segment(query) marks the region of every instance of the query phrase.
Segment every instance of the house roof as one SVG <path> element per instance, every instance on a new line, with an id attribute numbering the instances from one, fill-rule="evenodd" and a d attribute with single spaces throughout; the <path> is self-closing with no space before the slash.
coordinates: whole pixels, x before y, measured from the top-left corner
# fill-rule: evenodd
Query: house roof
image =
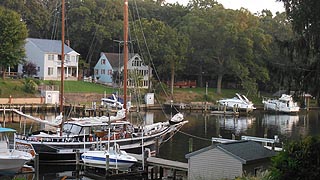
<path id="1" fill-rule="evenodd" d="M 61 40 L 55 40 L 45 39 L 27 38 L 27 42 L 33 43 L 36 46 L 44 52 L 54 53 L 61 54 Z M 65 44 L 64 47 L 64 49 L 65 53 L 69 53 L 73 51 L 76 52 L 71 48 Z"/>
<path id="2" fill-rule="evenodd" d="M 217 148 L 238 159 L 244 164 L 251 161 L 267 158 L 271 157 L 275 155 L 275 152 L 264 147 L 260 144 L 256 142 L 252 141 L 247 141 L 241 140 L 239 141 L 229 142 L 225 143 L 221 143 L 210 146 L 188 154 L 187 153 L 186 158 L 190 158 L 190 157 L 201 153 L 212 149 Z"/>
<path id="3" fill-rule="evenodd" d="M 123 60 L 123 54 L 115 53 L 103 53 L 107 58 L 109 61 L 109 62 L 113 68 L 117 68 L 122 67 L 124 63 Z M 134 53 L 129 53 L 129 59 L 131 59 L 134 55 Z M 120 67 L 119 65 L 120 62 Z"/>

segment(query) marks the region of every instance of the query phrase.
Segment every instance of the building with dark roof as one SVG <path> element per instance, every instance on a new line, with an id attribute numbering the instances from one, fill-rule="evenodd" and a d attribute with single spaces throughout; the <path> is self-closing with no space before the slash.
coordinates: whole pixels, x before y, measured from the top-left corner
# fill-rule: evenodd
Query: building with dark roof
<path id="1" fill-rule="evenodd" d="M 124 61 L 123 60 L 123 54 L 113 53 L 104 53 L 102 52 L 99 59 L 94 68 L 94 76 L 97 82 L 100 83 L 109 85 L 113 85 L 119 81 L 113 78 L 118 77 L 113 73 L 119 73 L 118 78 L 123 70 Z M 127 65 L 128 73 L 128 81 L 127 83 L 128 87 L 133 87 L 148 88 L 149 84 L 149 78 L 152 77 L 152 68 L 148 67 L 143 61 L 141 57 L 137 54 L 130 53 L 128 59 L 128 67 Z M 141 82 L 137 85 L 137 79 Z"/>
<path id="2" fill-rule="evenodd" d="M 61 40 L 40 39 L 32 38 L 27 38 L 25 46 L 26 56 L 25 60 L 34 64 L 37 66 L 37 75 L 34 77 L 45 80 L 61 80 L 61 56 L 62 44 Z M 64 62 L 64 75 L 65 79 L 70 80 L 78 80 L 78 69 L 79 53 L 78 53 L 70 47 L 64 43 L 64 51 L 65 55 Z M 18 73 L 21 74 L 23 73 L 23 66 L 21 63 L 18 67 Z"/>
<path id="3" fill-rule="evenodd" d="M 233 179 L 242 176 L 243 174 L 247 174 L 256 175 L 257 172 L 265 170 L 268 168 L 271 162 L 271 157 L 275 156 L 275 152 L 268 149 L 264 147 L 260 144 L 256 142 L 250 141 L 235 141 L 233 142 L 221 143 L 212 145 L 194 152 L 187 154 L 186 157 L 188 160 L 188 179 Z"/>

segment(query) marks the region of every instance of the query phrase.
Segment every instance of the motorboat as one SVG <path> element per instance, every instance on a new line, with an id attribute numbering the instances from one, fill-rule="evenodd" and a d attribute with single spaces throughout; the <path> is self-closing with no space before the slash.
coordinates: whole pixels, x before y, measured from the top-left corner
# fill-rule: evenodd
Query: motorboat
<path id="1" fill-rule="evenodd" d="M 290 95 L 284 94 L 283 93 L 279 99 L 272 99 L 270 98 L 266 99 L 264 98 L 262 102 L 264 105 L 264 109 L 270 111 L 280 112 L 287 113 L 294 113 L 299 112 L 300 108 L 297 103 L 298 102 L 294 102 L 293 97 Z"/>
<path id="2" fill-rule="evenodd" d="M 63 124 L 62 129 L 57 128 L 56 132 L 46 131 L 38 131 L 34 132 L 30 135 L 25 135 L 21 134 L 16 136 L 16 144 L 24 145 L 27 143 L 31 144 L 34 149 L 39 156 L 40 161 L 49 161 L 64 160 L 75 161 L 76 153 L 78 150 L 81 154 L 88 151 L 99 144 L 104 145 L 110 141 L 110 143 L 117 143 L 120 147 L 120 149 L 134 153 L 135 152 L 141 152 L 141 147 L 143 146 L 147 148 L 155 150 L 155 148 L 168 138 L 172 137 L 172 134 L 178 131 L 182 126 L 189 121 L 184 120 L 174 124 L 170 124 L 169 120 L 162 122 L 153 123 L 145 125 L 135 125 L 126 120 L 112 121 L 107 122 L 93 119 L 86 120 L 73 120 L 67 121 Z M 110 127 L 110 133 L 108 130 Z"/>
<path id="3" fill-rule="evenodd" d="M 246 96 L 238 93 L 236 93 L 236 96 L 232 98 L 226 99 L 218 100 L 219 105 L 225 107 L 229 109 L 233 109 L 235 112 L 235 110 L 240 111 L 250 112 L 256 109 L 254 106 L 254 105 L 251 101 L 250 102 Z"/>
<path id="4" fill-rule="evenodd" d="M 0 174 L 5 173 L 15 173 L 19 171 L 25 164 L 33 159 L 33 157 L 30 153 L 22 151 L 15 149 L 15 146 L 12 147 L 14 148 L 10 148 L 9 142 L 8 133 L 14 133 L 17 131 L 15 130 L 10 128 L 6 128 L 0 127 Z"/>
<path id="5" fill-rule="evenodd" d="M 114 108 L 121 109 L 124 107 L 124 100 L 116 95 L 114 92 L 111 96 L 107 97 L 101 98 L 101 104 L 102 106 L 106 106 Z M 126 102 L 129 104 L 130 104 L 130 102 Z"/>
<path id="6" fill-rule="evenodd" d="M 114 146 L 109 148 L 105 150 L 95 150 L 84 152 L 81 156 L 82 161 L 86 164 L 97 167 L 104 167 L 105 169 L 107 161 L 109 161 L 109 168 L 114 169 L 120 169 L 125 170 L 129 168 L 137 162 L 137 160 L 135 157 L 128 155 L 125 151 L 121 150 L 118 144 L 114 144 Z"/>

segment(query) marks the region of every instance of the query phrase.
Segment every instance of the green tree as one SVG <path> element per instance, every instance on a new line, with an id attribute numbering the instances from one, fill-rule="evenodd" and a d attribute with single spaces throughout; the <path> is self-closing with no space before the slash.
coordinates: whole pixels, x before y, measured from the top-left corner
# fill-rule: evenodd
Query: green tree
<path id="1" fill-rule="evenodd" d="M 174 77 L 175 79 L 175 73 L 183 68 L 186 53 L 187 53 L 188 40 L 186 36 L 184 36 L 175 29 L 169 26 L 162 22 L 155 19 L 150 20 L 142 19 L 141 22 L 141 28 L 134 28 L 134 34 L 139 44 L 141 51 L 139 52 L 142 56 L 145 61 L 145 64 L 151 64 L 154 71 L 157 71 L 155 75 L 160 77 L 160 79 L 170 79 L 173 87 Z M 173 94 L 173 89 L 171 87 L 171 94 Z"/>
<path id="2" fill-rule="evenodd" d="M 219 4 L 213 5 L 200 4 L 198 5 L 192 5 L 197 8 L 192 9 L 190 13 L 184 17 L 181 26 L 181 30 L 189 35 L 191 42 L 190 60 L 189 67 L 191 73 L 199 75 L 200 82 L 204 74 L 208 75 L 213 79 L 217 79 L 217 92 L 221 93 L 222 82 L 224 76 L 234 77 L 235 81 L 240 81 L 243 88 L 255 94 L 257 90 L 257 81 L 264 81 L 268 79 L 268 73 L 263 60 L 264 55 L 268 52 L 268 46 L 272 39 L 259 27 L 258 18 L 254 16 L 244 9 L 238 10 L 237 11 L 225 9 Z M 203 1 L 198 2 L 203 3 Z"/>
<path id="3" fill-rule="evenodd" d="M 299 68 L 303 75 L 299 77 L 304 77 L 302 84 L 305 91 L 309 91 L 316 97 L 318 105 L 320 101 L 320 89 L 318 88 L 320 85 L 320 63 L 319 59 L 320 51 L 320 14 L 316 12 L 320 7 L 319 1 L 315 0 L 302 1 L 296 0 L 280 0 L 284 3 L 288 19 L 292 24 L 293 29 L 298 35 L 297 40 L 292 44 L 292 48 L 300 59 L 301 63 L 305 66 Z"/>
<path id="4" fill-rule="evenodd" d="M 295 142 L 291 142 L 285 145 L 284 150 L 282 151 L 276 156 L 272 160 L 273 162 L 271 172 L 271 179 L 318 179 L 320 175 L 320 137 L 312 137 L 310 136 L 300 141 Z"/>
<path id="5" fill-rule="evenodd" d="M 25 40 L 27 36 L 27 30 L 26 26 L 24 22 L 20 21 L 21 19 L 20 15 L 13 11 L 0 6 L 0 67 L 2 67 L 3 71 L 2 77 L 5 78 L 5 73 L 7 68 L 15 66 L 23 62 L 23 59 L 25 55 L 24 44 L 25 44 Z"/>

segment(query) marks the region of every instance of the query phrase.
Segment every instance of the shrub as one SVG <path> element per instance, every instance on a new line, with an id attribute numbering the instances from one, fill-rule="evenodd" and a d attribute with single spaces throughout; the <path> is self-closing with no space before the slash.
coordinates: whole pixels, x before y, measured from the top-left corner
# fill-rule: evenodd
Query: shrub
<path id="1" fill-rule="evenodd" d="M 27 79 L 29 78 L 25 79 L 24 84 L 24 91 L 28 93 L 33 93 L 37 91 L 38 87 L 37 83 L 32 79 Z"/>

